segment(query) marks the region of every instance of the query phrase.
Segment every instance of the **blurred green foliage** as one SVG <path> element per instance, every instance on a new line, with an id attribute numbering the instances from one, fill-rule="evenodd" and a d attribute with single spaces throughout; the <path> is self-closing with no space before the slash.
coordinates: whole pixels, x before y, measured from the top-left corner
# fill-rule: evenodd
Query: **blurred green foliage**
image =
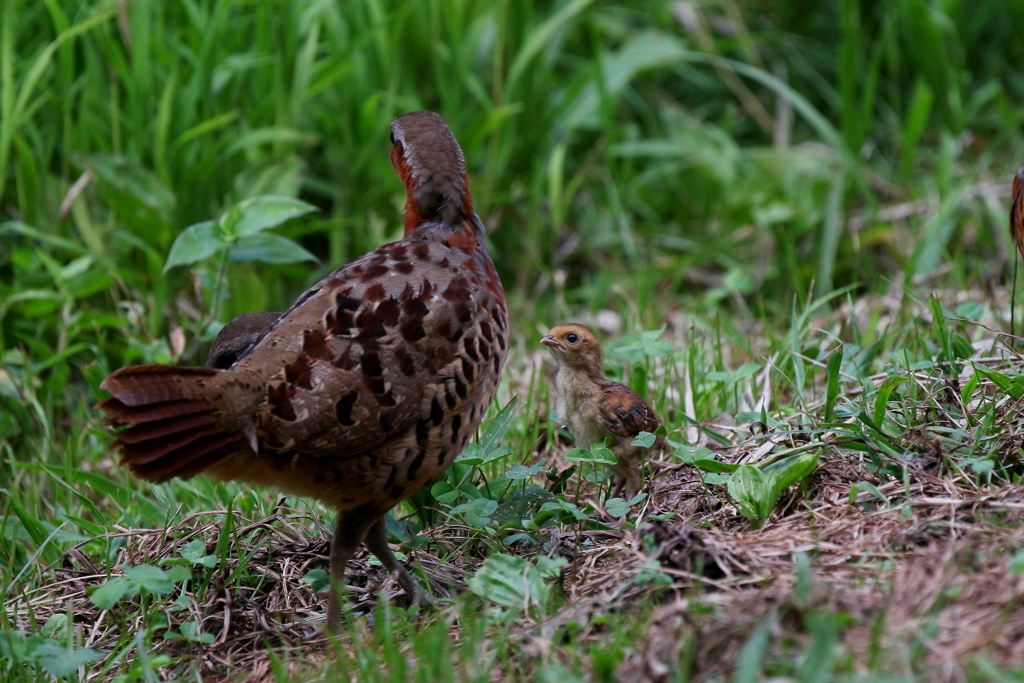
<path id="1" fill-rule="evenodd" d="M 810 316 L 857 296 L 942 285 L 986 291 L 1006 284 L 1012 250 L 1006 230 L 1007 180 L 1024 158 L 1024 3 L 1020 0 L 752 0 L 258 0 L 5 0 L 0 13 L 0 577 L 5 588 L 49 580 L 41 566 L 59 560 L 63 547 L 121 526 L 156 526 L 188 510 L 228 508 L 268 514 L 266 497 L 202 479 L 145 489 L 104 458 L 108 441 L 91 410 L 99 381 L 112 369 L 135 362 L 199 362 L 217 324 L 247 310 L 281 310 L 324 273 L 401 234 L 402 189 L 387 158 L 389 122 L 402 112 L 426 107 L 443 114 L 466 152 L 473 194 L 509 295 L 515 336 L 511 355 L 521 357 L 534 332 L 589 310 L 613 308 L 625 322 L 619 345 L 609 344 L 610 371 L 659 405 L 673 429 L 698 432 L 682 415 L 708 420 L 722 411 L 741 416 L 774 381 L 773 405 L 793 417 L 822 383 L 829 417 L 860 420 L 854 437 L 872 443 L 876 471 L 897 477 L 895 438 L 910 427 L 892 407 L 929 401 L 899 375 L 876 390 L 868 375 L 895 358 L 901 372 L 967 362 L 973 341 L 954 319 L 1003 315 L 982 305 L 948 316 L 936 301 L 930 325 L 881 332 L 876 318 L 848 323 L 845 351 L 830 366 Z M 532 486 L 534 445 L 554 439 L 543 374 L 534 372 L 520 392 L 523 407 L 496 438 L 469 453 L 421 498 L 420 521 L 457 513 L 488 544 L 532 541 L 541 524 L 580 524 L 588 515 L 560 496 L 568 479 L 552 476 L 547 491 Z M 301 200 L 318 210 L 262 233 L 260 249 L 288 249 L 288 264 L 228 259 L 233 213 L 267 195 Z M 1018 467 L 1000 440 L 994 403 L 975 425 L 978 445 L 966 462 L 979 477 Z M 19 634 L 0 643 L 48 671 L 81 664 L 53 640 Z M 683 350 L 659 347 L 666 316 L 680 307 L 688 314 Z M 754 328 L 790 332 L 766 343 L 778 360 L 740 358 Z M 99 538 L 85 548 L 101 564 L 114 559 L 123 539 Z M 482 475 L 520 496 L 504 507 L 480 484 Z M 191 225 L 204 237 L 169 261 L 173 243 Z M 854 379 L 871 403 L 852 410 L 843 392 Z M 989 382 L 1017 389 L 1018 376 L 978 370 Z M 977 380 L 960 389 L 966 405 L 979 389 Z"/>

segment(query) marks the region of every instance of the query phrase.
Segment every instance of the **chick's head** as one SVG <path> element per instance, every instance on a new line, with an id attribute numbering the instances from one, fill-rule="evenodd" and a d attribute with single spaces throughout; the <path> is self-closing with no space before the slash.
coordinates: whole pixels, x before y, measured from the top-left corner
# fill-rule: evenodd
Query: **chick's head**
<path id="1" fill-rule="evenodd" d="M 559 364 L 594 371 L 600 371 L 602 366 L 600 345 L 591 330 L 582 325 L 571 323 L 557 326 L 553 328 L 540 340 L 541 344 L 545 345 Z"/>

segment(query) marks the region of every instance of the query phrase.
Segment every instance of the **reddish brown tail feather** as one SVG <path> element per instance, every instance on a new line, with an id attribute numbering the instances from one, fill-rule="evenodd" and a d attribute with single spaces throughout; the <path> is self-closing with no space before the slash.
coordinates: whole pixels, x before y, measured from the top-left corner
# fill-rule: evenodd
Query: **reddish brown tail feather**
<path id="1" fill-rule="evenodd" d="M 111 447 L 121 449 L 123 461 L 136 476 L 158 483 L 177 477 L 190 478 L 240 448 L 244 440 L 241 434 L 230 432 L 219 425 L 218 416 L 221 412 L 219 387 L 213 379 L 223 371 L 209 368 L 146 365 L 125 368 L 112 373 L 99 386 L 113 395 L 96 406 L 105 411 L 110 425 L 128 427 L 116 433 L 117 439 Z"/>

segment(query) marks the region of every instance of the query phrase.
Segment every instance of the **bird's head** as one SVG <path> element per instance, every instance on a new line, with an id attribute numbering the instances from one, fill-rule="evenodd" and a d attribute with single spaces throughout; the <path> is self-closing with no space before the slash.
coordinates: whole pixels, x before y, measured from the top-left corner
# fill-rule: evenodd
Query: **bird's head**
<path id="1" fill-rule="evenodd" d="M 429 111 L 416 111 L 401 115 L 391 123 L 392 162 L 406 190 L 406 200 L 404 222 L 406 236 L 424 222 L 439 222 L 457 228 L 474 216 L 463 152 L 448 126 L 440 115 Z"/>
<path id="2" fill-rule="evenodd" d="M 592 373 L 601 374 L 602 370 L 601 350 L 600 345 L 590 329 L 582 325 L 571 323 L 554 327 L 539 342 L 546 346 L 559 364 L 579 369 L 584 369 Z"/>

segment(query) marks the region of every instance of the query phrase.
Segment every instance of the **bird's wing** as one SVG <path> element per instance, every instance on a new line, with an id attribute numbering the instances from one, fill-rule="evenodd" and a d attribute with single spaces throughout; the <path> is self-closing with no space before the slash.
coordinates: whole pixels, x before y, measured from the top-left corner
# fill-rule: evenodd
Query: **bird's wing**
<path id="1" fill-rule="evenodd" d="M 483 364 L 500 365 L 507 339 L 505 308 L 498 288 L 488 286 L 493 267 L 487 268 L 480 251 L 468 253 L 430 241 L 404 240 L 377 249 L 324 279 L 301 297 L 232 368 L 232 372 L 259 377 L 263 394 L 253 410 L 242 409 L 242 428 L 262 451 L 293 451 L 315 456 L 357 455 L 416 425 L 418 433 L 443 422 L 465 406 Z"/>
<path id="2" fill-rule="evenodd" d="M 622 383 L 607 381 L 601 382 L 602 395 L 598 417 L 603 428 L 616 437 L 627 437 L 634 436 L 642 431 L 653 432 L 659 427 L 659 421 L 647 404 L 634 392 Z"/>

